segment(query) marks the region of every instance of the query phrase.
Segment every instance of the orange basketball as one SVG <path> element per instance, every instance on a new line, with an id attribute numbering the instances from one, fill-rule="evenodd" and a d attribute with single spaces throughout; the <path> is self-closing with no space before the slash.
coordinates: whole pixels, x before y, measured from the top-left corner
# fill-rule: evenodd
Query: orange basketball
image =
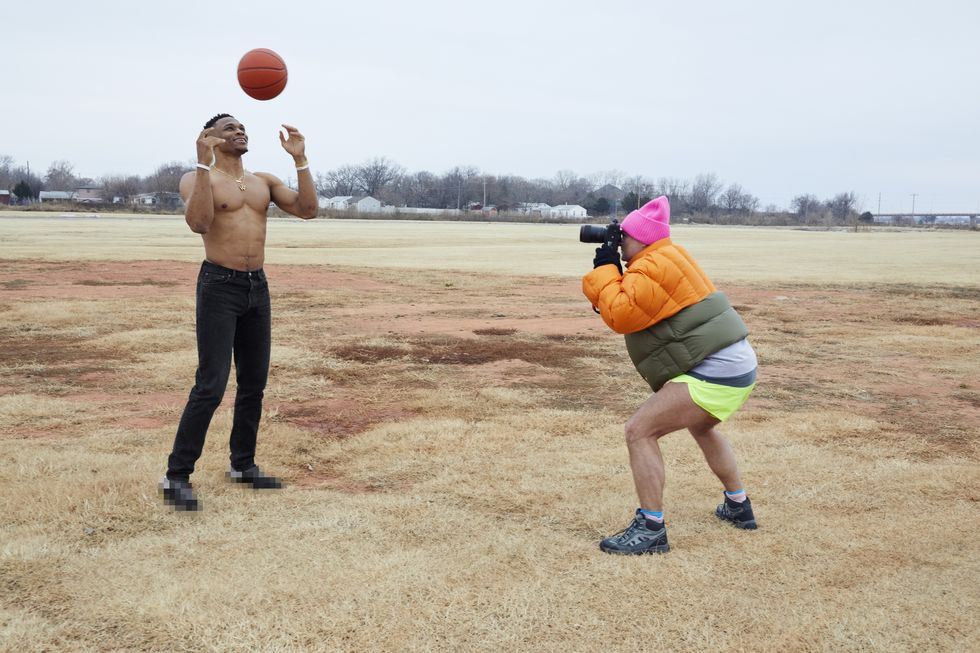
<path id="1" fill-rule="evenodd" d="M 287 70 L 284 61 L 278 54 L 271 50 L 263 48 L 259 48 L 248 51 L 241 59 L 238 65 L 238 80 L 241 87 L 247 95 L 258 100 L 269 100 L 279 95 L 285 87 L 287 80 Z"/>

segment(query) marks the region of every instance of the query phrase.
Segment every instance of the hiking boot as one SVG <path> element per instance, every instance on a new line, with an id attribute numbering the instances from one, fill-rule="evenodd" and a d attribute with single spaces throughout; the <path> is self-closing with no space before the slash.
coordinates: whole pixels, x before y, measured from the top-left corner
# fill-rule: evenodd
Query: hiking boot
<path id="1" fill-rule="evenodd" d="M 250 469 L 243 471 L 229 470 L 226 474 L 232 482 L 250 485 L 254 489 L 281 489 L 284 485 L 278 478 L 271 476 L 262 473 L 258 466 L 253 465 Z"/>
<path id="2" fill-rule="evenodd" d="M 638 509 L 631 524 L 618 533 L 601 541 L 599 546 L 602 551 L 613 554 L 636 555 L 651 553 L 667 553 L 670 549 L 667 539 L 665 524 L 646 519 Z"/>
<path id="3" fill-rule="evenodd" d="M 731 500 L 725 495 L 724 502 L 718 506 L 715 513 L 718 518 L 731 523 L 737 528 L 744 529 L 757 529 L 757 524 L 752 509 L 750 500 L 747 497 L 744 502 L 740 503 Z"/>
<path id="4" fill-rule="evenodd" d="M 159 489 L 165 503 L 171 506 L 177 511 L 196 511 L 200 509 L 199 501 L 192 490 L 192 484 L 188 481 L 170 479 L 165 477 L 159 485 Z"/>

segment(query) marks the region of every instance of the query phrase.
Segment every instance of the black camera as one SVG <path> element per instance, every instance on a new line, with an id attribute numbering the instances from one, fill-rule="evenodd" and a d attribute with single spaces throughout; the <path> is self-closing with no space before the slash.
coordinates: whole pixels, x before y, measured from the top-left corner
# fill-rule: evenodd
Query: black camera
<path id="1" fill-rule="evenodd" d="M 580 229 L 580 242 L 591 243 L 604 243 L 609 245 L 613 248 L 618 248 L 622 239 L 622 230 L 617 220 L 613 219 L 607 226 L 591 225 L 582 225 Z"/>

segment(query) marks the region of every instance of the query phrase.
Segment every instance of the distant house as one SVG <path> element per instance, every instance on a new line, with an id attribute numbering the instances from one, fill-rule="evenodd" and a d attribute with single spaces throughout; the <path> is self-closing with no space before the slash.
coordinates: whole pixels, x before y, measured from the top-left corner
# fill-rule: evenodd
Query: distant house
<path id="1" fill-rule="evenodd" d="M 0 205 L 11 205 L 11 192 L 8 190 L 0 190 Z"/>
<path id="2" fill-rule="evenodd" d="M 75 193 L 75 201 L 82 203 L 102 203 L 102 187 L 95 185 L 84 185 L 76 188 Z"/>
<path id="3" fill-rule="evenodd" d="M 526 202 L 522 203 L 518 203 L 515 207 L 515 212 L 531 215 L 538 215 L 547 216 L 550 212 L 552 207 L 548 204 L 544 203 L 537 203 Z"/>
<path id="4" fill-rule="evenodd" d="M 132 196 L 130 199 L 131 204 L 141 207 L 152 207 L 171 210 L 181 207 L 182 201 L 179 194 L 174 192 L 161 192 L 142 193 Z"/>
<path id="5" fill-rule="evenodd" d="M 603 197 L 611 202 L 614 201 L 619 202 L 625 197 L 626 192 L 611 184 L 607 184 L 602 187 L 592 192 L 596 198 Z"/>
<path id="6" fill-rule="evenodd" d="M 67 191 L 47 191 L 43 190 L 39 192 L 38 198 L 40 202 L 71 202 L 74 198 L 74 193 Z"/>
<path id="7" fill-rule="evenodd" d="M 551 208 L 547 215 L 548 217 L 557 218 L 583 218 L 587 216 L 587 212 L 585 208 L 579 205 L 559 205 Z"/>
<path id="8" fill-rule="evenodd" d="M 348 203 L 352 196 L 333 196 L 335 197 L 325 198 L 323 197 L 319 198 L 319 207 L 324 209 L 339 210 L 346 210 L 348 207 Z"/>
<path id="9" fill-rule="evenodd" d="M 319 204 L 321 208 L 342 211 L 373 212 L 381 212 L 382 203 L 378 200 L 368 195 L 361 195 L 357 196 L 335 196 L 328 199 L 321 198 Z"/>
<path id="10" fill-rule="evenodd" d="M 409 207 L 383 206 L 379 212 L 406 215 L 459 215 L 463 212 L 456 208 L 449 209 L 432 208 L 418 207 Z"/>

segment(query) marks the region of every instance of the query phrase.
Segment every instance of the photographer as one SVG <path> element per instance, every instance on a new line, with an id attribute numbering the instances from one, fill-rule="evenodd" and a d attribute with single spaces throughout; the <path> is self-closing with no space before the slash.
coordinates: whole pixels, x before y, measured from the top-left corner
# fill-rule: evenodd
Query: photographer
<path id="1" fill-rule="evenodd" d="M 601 541 L 600 548 L 607 553 L 628 554 L 661 553 L 669 551 L 662 506 L 665 471 L 658 440 L 663 436 L 686 427 L 699 445 L 708 464 L 725 488 L 724 502 L 716 508 L 716 516 L 742 529 L 756 529 L 751 503 L 744 492 L 732 447 L 714 428 L 744 404 L 755 384 L 757 357 L 746 339 L 748 332 L 743 321 L 686 250 L 670 241 L 668 198 L 661 196 L 627 215 L 620 227 L 614 223 L 605 228 L 604 242 L 596 251 L 593 270 L 583 278 L 583 291 L 609 327 L 624 335 L 631 361 L 654 392 L 625 423 L 625 434 L 633 477 L 640 505 L 631 524 L 620 532 Z M 597 242 L 595 227 L 582 228 L 582 240 Z M 628 268 L 623 274 L 619 246 Z"/>

